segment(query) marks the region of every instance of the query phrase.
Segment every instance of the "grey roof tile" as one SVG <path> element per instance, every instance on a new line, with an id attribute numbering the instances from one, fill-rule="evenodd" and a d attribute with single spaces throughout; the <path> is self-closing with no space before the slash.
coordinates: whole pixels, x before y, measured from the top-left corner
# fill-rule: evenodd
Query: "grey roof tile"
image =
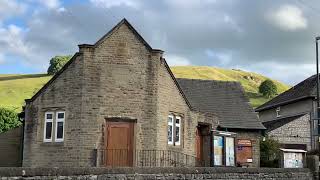
<path id="1" fill-rule="evenodd" d="M 248 100 L 244 93 L 242 86 L 237 82 L 216 81 L 212 80 L 186 79 L 177 78 L 177 80 L 183 92 L 186 96 L 190 103 L 193 108 L 201 111 L 214 113 L 218 115 L 219 119 L 219 126 L 225 128 L 252 129 L 265 129 L 265 128 L 260 121 L 250 105 Z"/>

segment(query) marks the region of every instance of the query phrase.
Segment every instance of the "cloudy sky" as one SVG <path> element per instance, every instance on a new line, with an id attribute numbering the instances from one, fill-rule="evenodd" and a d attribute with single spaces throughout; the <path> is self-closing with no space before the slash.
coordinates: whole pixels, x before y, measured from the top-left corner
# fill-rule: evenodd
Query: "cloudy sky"
<path id="1" fill-rule="evenodd" d="M 315 36 L 320 35 L 320 2 L 316 0 L 290 0 L 286 1 L 278 0 L 269 1 L 261 0 L 167 0 L 159 1 L 143 0 L 0 0 L 0 73 L 37 73 L 46 72 L 49 59 L 55 55 L 74 54 L 78 49 L 77 45 L 84 43 L 94 43 L 124 17 L 132 24 L 149 43 L 152 47 L 164 50 L 167 61 L 171 65 L 195 65 L 216 66 L 226 68 L 237 68 L 262 74 L 274 78 L 292 85 L 315 73 Z"/>

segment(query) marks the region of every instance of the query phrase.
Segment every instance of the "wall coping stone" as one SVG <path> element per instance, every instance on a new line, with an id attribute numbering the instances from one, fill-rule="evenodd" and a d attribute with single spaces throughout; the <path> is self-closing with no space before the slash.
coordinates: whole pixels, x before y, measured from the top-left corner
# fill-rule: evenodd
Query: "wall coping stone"
<path id="1" fill-rule="evenodd" d="M 304 173 L 308 173 L 311 171 L 306 168 L 250 168 L 228 167 L 146 167 L 124 168 L 97 168 L 93 167 L 59 168 L 48 168 L 40 167 L 36 168 L 14 167 L 0 167 L 0 176 L 10 177 L 25 176 L 23 177 L 34 176 L 61 176 L 84 175 L 91 175 L 114 174 L 202 174 L 225 173 L 292 173 L 297 173 L 299 172 Z"/>

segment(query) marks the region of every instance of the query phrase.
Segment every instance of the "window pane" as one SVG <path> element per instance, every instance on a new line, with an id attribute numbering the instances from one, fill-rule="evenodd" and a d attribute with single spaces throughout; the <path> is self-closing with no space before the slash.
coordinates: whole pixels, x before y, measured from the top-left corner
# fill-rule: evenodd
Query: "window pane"
<path id="1" fill-rule="evenodd" d="M 51 139 L 52 129 L 52 122 L 46 122 L 46 133 L 45 138 L 47 139 Z"/>
<path id="2" fill-rule="evenodd" d="M 53 119 L 53 114 L 46 114 L 46 119 Z"/>
<path id="3" fill-rule="evenodd" d="M 172 130 L 173 126 L 172 125 L 168 125 L 168 142 L 172 142 L 172 137 L 173 139 L 172 135 L 173 129 Z"/>
<path id="4" fill-rule="evenodd" d="M 176 124 L 179 124 L 180 123 L 179 119 L 176 119 Z"/>
<path id="5" fill-rule="evenodd" d="M 176 127 L 176 131 L 175 142 L 179 142 L 180 138 L 180 128 L 178 127 Z"/>
<path id="6" fill-rule="evenodd" d="M 168 123 L 172 123 L 172 117 L 169 116 L 168 119 Z"/>
<path id="7" fill-rule="evenodd" d="M 64 117 L 64 113 L 58 113 L 58 117 L 59 119 L 63 119 Z"/>
<path id="8" fill-rule="evenodd" d="M 58 122 L 57 125 L 57 137 L 58 139 L 62 139 L 63 137 L 63 127 L 64 129 L 63 124 L 65 123 L 61 122 Z"/>

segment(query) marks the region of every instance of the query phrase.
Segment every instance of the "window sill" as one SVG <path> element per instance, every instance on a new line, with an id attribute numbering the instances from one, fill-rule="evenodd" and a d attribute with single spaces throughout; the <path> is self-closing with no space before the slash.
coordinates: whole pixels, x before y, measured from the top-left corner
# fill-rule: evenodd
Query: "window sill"
<path id="1" fill-rule="evenodd" d="M 59 147 L 64 146 L 64 142 L 43 142 L 39 145 L 44 146 L 58 146 Z"/>

